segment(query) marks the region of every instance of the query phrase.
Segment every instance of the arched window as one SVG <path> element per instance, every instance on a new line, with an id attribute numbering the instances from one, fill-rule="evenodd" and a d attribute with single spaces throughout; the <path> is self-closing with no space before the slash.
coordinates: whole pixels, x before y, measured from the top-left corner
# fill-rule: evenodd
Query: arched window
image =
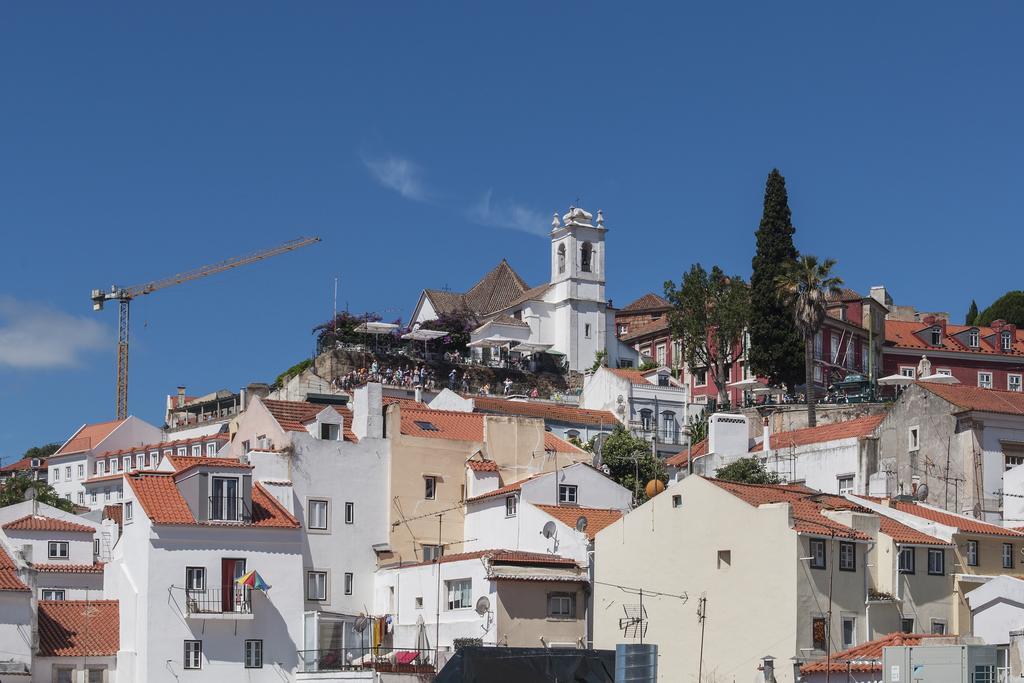
<path id="1" fill-rule="evenodd" d="M 564 243 L 559 245 L 557 252 L 558 266 L 558 273 L 564 273 L 566 264 L 566 249 Z"/>
<path id="2" fill-rule="evenodd" d="M 581 251 L 581 272 L 591 272 L 592 268 L 591 267 L 593 248 L 590 242 L 584 242 Z"/>

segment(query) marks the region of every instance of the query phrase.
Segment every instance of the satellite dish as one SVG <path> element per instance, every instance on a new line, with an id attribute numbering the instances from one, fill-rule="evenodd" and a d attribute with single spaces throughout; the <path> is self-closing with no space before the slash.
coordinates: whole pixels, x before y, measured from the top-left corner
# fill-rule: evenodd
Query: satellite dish
<path id="1" fill-rule="evenodd" d="M 357 633 L 361 633 L 365 631 L 369 623 L 367 616 L 361 615 L 356 618 L 353 628 Z"/>
<path id="2" fill-rule="evenodd" d="M 25 491 L 23 495 L 25 501 L 31 501 L 36 499 L 37 495 L 37 489 L 33 486 L 29 486 Z"/>
<path id="3" fill-rule="evenodd" d="M 541 533 L 545 538 L 550 539 L 555 535 L 556 531 L 556 526 L 553 521 L 549 521 L 544 524 Z"/>
<path id="4" fill-rule="evenodd" d="M 582 533 L 586 531 L 588 524 L 588 520 L 586 516 L 580 515 L 576 521 L 575 526 L 576 531 Z"/>
<path id="5" fill-rule="evenodd" d="M 490 602 L 488 596 L 481 596 L 477 601 L 475 607 L 475 611 L 478 615 L 483 616 L 487 614 L 490 610 Z"/>
<path id="6" fill-rule="evenodd" d="M 610 467 L 606 464 L 602 464 L 600 468 L 601 471 L 606 475 L 610 475 L 611 471 Z"/>
<path id="7" fill-rule="evenodd" d="M 921 484 L 917 490 L 916 496 L 917 500 L 922 501 L 928 500 L 929 489 L 927 484 Z"/>

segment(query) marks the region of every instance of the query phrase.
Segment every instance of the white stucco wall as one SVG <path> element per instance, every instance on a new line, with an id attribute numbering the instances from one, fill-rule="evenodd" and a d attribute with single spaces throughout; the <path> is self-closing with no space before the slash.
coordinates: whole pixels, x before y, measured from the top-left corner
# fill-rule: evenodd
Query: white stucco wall
<path id="1" fill-rule="evenodd" d="M 860 473 L 858 439 L 854 437 L 835 441 L 789 448 L 782 445 L 778 448 L 772 448 L 767 454 L 763 453 L 757 454 L 764 458 L 767 470 L 777 473 L 785 482 L 796 482 L 803 481 L 807 486 L 823 492 L 838 494 L 838 477 L 854 476 L 854 493 L 866 493 L 867 482 L 862 480 Z"/>
<path id="2" fill-rule="evenodd" d="M 578 532 L 530 503 L 519 504 L 516 516 L 506 516 L 505 496 L 497 496 L 467 505 L 465 524 L 467 540 L 464 547 L 467 552 L 478 550 L 501 549 L 551 554 L 574 559 L 582 566 L 589 566 L 589 542 L 585 534 Z M 555 523 L 556 533 L 552 538 L 545 538 L 541 531 L 548 522 Z"/>
<path id="3" fill-rule="evenodd" d="M 32 614 L 31 593 L 27 591 L 0 591 L 0 652 L 0 659 L 17 661 L 25 664 L 27 669 L 32 663 Z M 12 677 L 12 680 L 24 680 L 26 679 Z"/>

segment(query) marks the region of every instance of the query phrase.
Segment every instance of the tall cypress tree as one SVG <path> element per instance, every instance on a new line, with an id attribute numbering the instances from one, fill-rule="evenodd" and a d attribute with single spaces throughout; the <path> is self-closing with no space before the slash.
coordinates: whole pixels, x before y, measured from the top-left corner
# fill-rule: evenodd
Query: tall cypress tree
<path id="1" fill-rule="evenodd" d="M 965 318 L 965 325 L 974 325 L 979 314 L 978 306 L 973 298 L 971 304 Z"/>
<path id="2" fill-rule="evenodd" d="M 756 252 L 752 260 L 750 337 L 752 342 L 749 354 L 751 369 L 756 375 L 767 377 L 773 384 L 785 383 L 791 388 L 803 382 L 804 372 L 803 344 L 794 324 L 793 313 L 777 296 L 776 280 L 788 263 L 794 262 L 798 255 L 793 240 L 795 229 L 792 222 L 784 176 L 776 169 L 772 169 L 766 181 L 762 218 L 756 235 Z"/>

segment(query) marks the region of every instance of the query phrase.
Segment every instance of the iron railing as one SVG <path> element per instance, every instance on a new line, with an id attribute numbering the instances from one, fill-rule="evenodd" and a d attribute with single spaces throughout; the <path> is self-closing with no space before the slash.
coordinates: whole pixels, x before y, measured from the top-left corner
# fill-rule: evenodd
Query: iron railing
<path id="1" fill-rule="evenodd" d="M 191 615 L 222 614 L 252 614 L 251 589 L 244 586 L 234 586 L 230 589 L 213 588 L 200 590 L 186 589 L 186 614 Z"/>
<path id="2" fill-rule="evenodd" d="M 208 520 L 213 521 L 251 522 L 251 509 L 248 503 L 243 497 L 209 496 L 208 501 Z"/>
<path id="3" fill-rule="evenodd" d="M 353 647 L 298 651 L 299 665 L 299 672 L 358 670 L 372 670 L 380 672 L 422 674 L 435 673 L 435 651 L 430 649 L 371 647 Z"/>

